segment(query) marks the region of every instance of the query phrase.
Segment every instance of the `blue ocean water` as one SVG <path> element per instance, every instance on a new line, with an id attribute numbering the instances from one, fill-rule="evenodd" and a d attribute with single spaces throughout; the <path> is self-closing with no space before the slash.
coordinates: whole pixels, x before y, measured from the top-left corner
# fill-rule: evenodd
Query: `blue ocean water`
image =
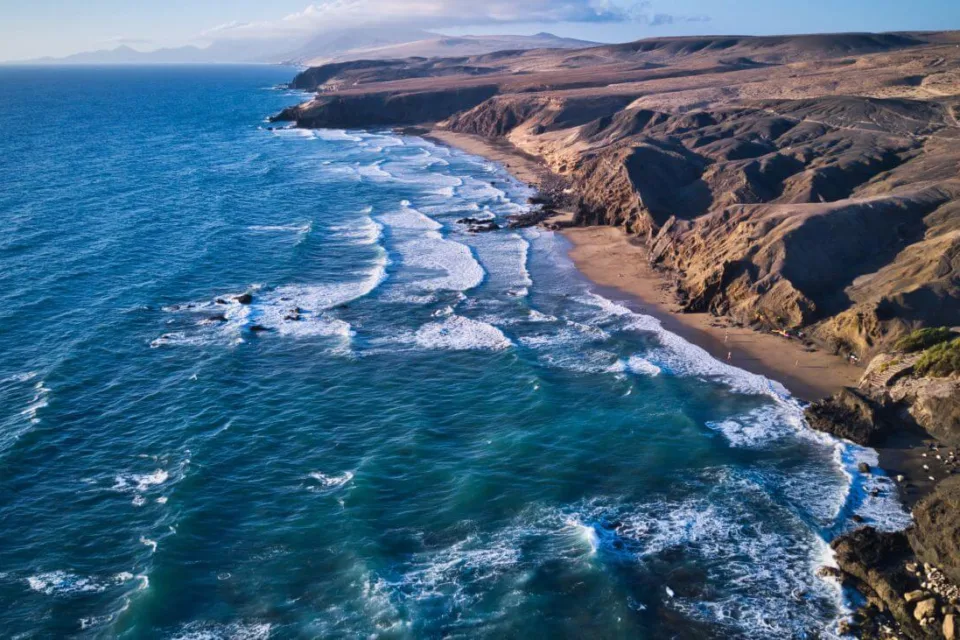
<path id="1" fill-rule="evenodd" d="M 14 638 L 565 637 L 830 637 L 845 604 L 841 588 L 814 575 L 829 558 L 828 542 L 857 513 L 882 528 L 907 522 L 884 476 L 863 477 L 850 470 L 875 454 L 813 434 L 803 425 L 801 407 L 777 384 L 720 363 L 584 280 L 568 261 L 563 237 L 537 229 L 469 235 L 458 218 L 502 216 L 525 209 L 528 189 L 485 160 L 389 131 L 270 131 L 263 118 L 303 96 L 275 88 L 295 71 L 275 67 L 7 68 L 0 72 L 0 630 Z"/>

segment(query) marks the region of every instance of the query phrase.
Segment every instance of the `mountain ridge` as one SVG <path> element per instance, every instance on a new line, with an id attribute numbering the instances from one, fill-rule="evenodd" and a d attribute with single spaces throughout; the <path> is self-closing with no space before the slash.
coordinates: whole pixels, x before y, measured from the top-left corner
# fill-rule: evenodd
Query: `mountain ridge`
<path id="1" fill-rule="evenodd" d="M 477 55 L 504 49 L 573 48 L 597 44 L 586 41 L 558 37 L 552 34 L 485 36 L 448 36 L 419 29 L 356 28 L 334 30 L 315 35 L 294 44 L 286 40 L 218 40 L 205 47 L 190 45 L 141 51 L 124 44 L 115 48 L 83 52 L 61 57 L 46 57 L 17 61 L 6 61 L 1 64 L 201 64 L 257 63 L 302 66 L 330 62 L 375 59 Z"/>

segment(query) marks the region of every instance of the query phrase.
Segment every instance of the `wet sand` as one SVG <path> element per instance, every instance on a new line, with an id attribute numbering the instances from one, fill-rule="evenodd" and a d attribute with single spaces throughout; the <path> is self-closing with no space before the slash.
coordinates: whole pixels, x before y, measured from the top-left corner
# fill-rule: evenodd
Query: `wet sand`
<path id="1" fill-rule="evenodd" d="M 619 229 L 611 227 L 573 227 L 562 231 L 573 245 L 570 256 L 580 271 L 597 284 L 626 293 L 637 301 L 638 310 L 659 319 L 666 329 L 703 348 L 716 358 L 748 371 L 779 381 L 794 395 L 806 401 L 812 401 L 831 394 L 845 386 L 856 386 L 863 370 L 830 353 L 810 349 L 797 340 L 734 325 L 730 320 L 704 313 L 680 313 L 668 280 L 648 265 L 645 249 L 632 241 Z"/>

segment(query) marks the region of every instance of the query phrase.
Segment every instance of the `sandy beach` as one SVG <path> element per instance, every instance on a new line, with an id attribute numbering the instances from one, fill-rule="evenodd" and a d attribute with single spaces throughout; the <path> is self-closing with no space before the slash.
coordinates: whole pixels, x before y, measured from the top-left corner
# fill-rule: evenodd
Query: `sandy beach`
<path id="1" fill-rule="evenodd" d="M 668 330 L 705 349 L 715 357 L 745 370 L 760 374 L 780 382 L 797 397 L 809 401 L 831 394 L 844 386 L 855 386 L 863 369 L 824 351 L 812 350 L 796 340 L 788 339 L 772 333 L 765 334 L 746 327 L 737 327 L 727 319 L 704 313 L 679 313 L 669 283 L 648 264 L 644 249 L 631 241 L 625 233 L 614 227 L 569 228 L 563 232 L 573 245 L 570 256 L 582 273 L 601 286 L 612 288 L 627 294 L 639 302 L 639 311 L 658 318 Z"/>
<path id="2" fill-rule="evenodd" d="M 831 394 L 844 386 L 855 386 L 863 370 L 834 355 L 818 350 L 810 350 L 798 341 L 733 325 L 729 320 L 703 313 L 679 313 L 666 278 L 648 265 L 643 247 L 632 242 L 621 229 L 605 226 L 567 228 L 563 232 L 573 245 L 570 256 L 580 271 L 599 286 L 617 291 L 630 301 L 637 310 L 657 318 L 666 329 L 703 348 L 716 358 L 782 383 L 792 394 L 806 401 L 812 401 Z M 424 137 L 500 163 L 521 181 L 536 185 L 550 172 L 539 159 L 520 152 L 506 141 L 495 142 L 475 136 L 432 128 Z"/>

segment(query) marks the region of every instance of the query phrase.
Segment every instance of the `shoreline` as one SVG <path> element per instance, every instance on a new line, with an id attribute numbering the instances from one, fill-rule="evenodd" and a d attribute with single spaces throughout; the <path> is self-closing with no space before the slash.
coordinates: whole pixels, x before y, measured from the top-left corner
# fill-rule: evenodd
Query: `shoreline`
<path id="1" fill-rule="evenodd" d="M 667 278 L 650 266 L 646 258 L 646 250 L 619 228 L 604 226 L 579 227 L 567 226 L 560 231 L 572 246 L 568 254 L 578 271 L 603 291 L 619 296 L 631 309 L 656 318 L 665 329 L 702 348 L 714 358 L 780 383 L 795 397 L 807 403 L 829 396 L 847 386 L 856 387 L 865 369 L 824 351 L 809 349 L 799 342 L 734 324 L 731 319 L 703 313 L 681 313 L 671 291 L 671 285 Z M 536 187 L 552 173 L 540 159 L 521 152 L 506 141 L 493 141 L 477 136 L 418 126 L 403 131 L 501 164 L 516 179 Z M 921 434 L 901 433 L 895 438 L 873 448 L 878 454 L 878 466 L 891 478 L 903 473 L 909 480 L 908 486 L 896 485 L 900 504 L 909 510 L 937 484 L 927 479 L 923 455 L 931 441 Z"/>
<path id="2" fill-rule="evenodd" d="M 729 319 L 704 313 L 679 313 L 671 294 L 669 280 L 649 266 L 644 249 L 620 229 L 608 226 L 566 227 L 560 232 L 574 245 L 568 254 L 579 271 L 599 287 L 617 292 L 631 302 L 635 309 L 660 321 L 665 329 L 704 349 L 713 357 L 750 372 L 762 375 L 780 383 L 799 399 L 810 402 L 830 395 L 845 386 L 856 386 L 864 369 L 829 353 L 809 349 L 797 341 L 735 325 Z M 536 186 L 551 172 L 540 159 L 521 152 L 506 141 L 493 141 L 477 136 L 432 128 L 405 131 L 501 164 L 517 180 Z"/>

